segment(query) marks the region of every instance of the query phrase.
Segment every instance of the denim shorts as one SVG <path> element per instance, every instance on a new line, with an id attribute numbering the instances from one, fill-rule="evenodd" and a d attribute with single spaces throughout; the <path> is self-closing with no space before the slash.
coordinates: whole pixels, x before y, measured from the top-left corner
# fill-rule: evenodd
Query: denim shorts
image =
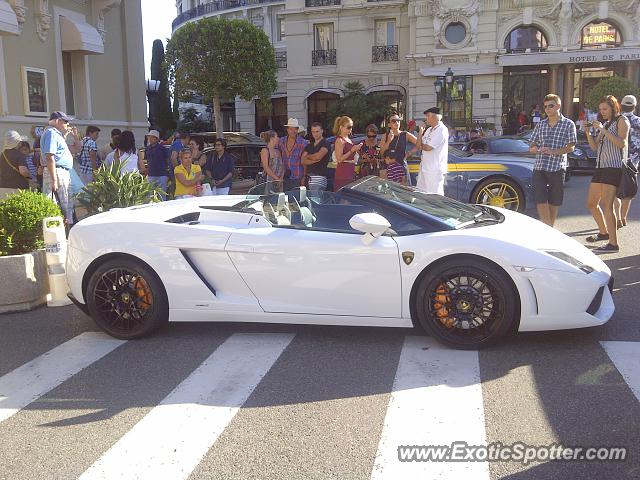
<path id="1" fill-rule="evenodd" d="M 542 170 L 534 170 L 532 179 L 534 199 L 536 204 L 543 204 L 547 203 L 553 206 L 561 206 L 563 202 L 563 198 L 564 180 L 565 174 L 564 170 L 559 170 L 554 172 L 550 172 Z"/>

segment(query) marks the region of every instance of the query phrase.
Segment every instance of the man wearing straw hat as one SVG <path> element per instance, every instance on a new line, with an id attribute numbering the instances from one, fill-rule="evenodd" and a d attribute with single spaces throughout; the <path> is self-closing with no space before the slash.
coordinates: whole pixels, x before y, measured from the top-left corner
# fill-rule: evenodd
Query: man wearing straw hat
<path id="1" fill-rule="evenodd" d="M 19 189 L 27 189 L 29 186 L 27 179 L 31 177 L 26 164 L 25 156 L 19 151 L 18 146 L 26 139 L 16 131 L 11 130 L 6 132 L 4 139 L 3 151 L 0 156 L 0 200 L 8 195 L 15 192 Z"/>
<path id="2" fill-rule="evenodd" d="M 287 124 L 283 126 L 287 127 L 287 136 L 281 138 L 279 144 L 282 158 L 285 168 L 285 172 L 283 189 L 286 191 L 300 186 L 304 180 L 304 167 L 302 164 L 302 155 L 308 143 L 304 138 L 299 137 L 298 133 L 305 128 L 299 125 L 297 118 L 289 118 Z"/>

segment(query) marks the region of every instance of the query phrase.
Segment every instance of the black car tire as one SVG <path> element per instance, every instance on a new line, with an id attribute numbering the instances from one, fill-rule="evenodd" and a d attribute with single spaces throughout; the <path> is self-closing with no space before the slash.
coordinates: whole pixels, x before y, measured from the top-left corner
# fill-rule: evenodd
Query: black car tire
<path id="1" fill-rule="evenodd" d="M 515 327 L 519 310 L 519 299 L 517 291 L 511 280 L 504 271 L 493 263 L 472 257 L 464 256 L 446 260 L 438 264 L 428 271 L 420 281 L 415 297 L 415 311 L 419 325 L 423 328 L 426 333 L 446 345 L 458 349 L 469 350 L 483 348 L 500 339 Z"/>
<path id="2" fill-rule="evenodd" d="M 125 257 L 108 261 L 98 267 L 92 274 L 88 282 L 85 297 L 90 315 L 99 327 L 113 337 L 125 340 L 139 338 L 149 335 L 167 322 L 169 314 L 167 294 L 161 281 L 155 272 L 146 264 Z"/>

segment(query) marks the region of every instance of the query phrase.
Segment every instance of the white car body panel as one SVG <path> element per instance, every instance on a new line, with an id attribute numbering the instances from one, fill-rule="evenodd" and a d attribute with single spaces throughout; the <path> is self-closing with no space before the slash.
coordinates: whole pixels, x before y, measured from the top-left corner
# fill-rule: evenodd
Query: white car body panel
<path id="1" fill-rule="evenodd" d="M 573 239 L 531 218 L 506 210 L 500 210 L 507 217 L 503 223 L 464 229 L 404 236 L 382 236 L 368 246 L 362 243 L 362 235 L 275 227 L 259 214 L 203 209 L 199 206 L 233 206 L 245 196 L 222 196 L 178 200 L 155 205 L 110 211 L 81 221 L 72 229 L 67 264 L 67 274 L 71 293 L 80 303 L 84 303 L 83 281 L 87 269 L 93 261 L 109 254 L 125 254 L 139 258 L 150 266 L 162 280 L 169 298 L 169 321 L 220 321 L 404 327 L 412 326 L 410 307 L 411 291 L 420 273 L 433 262 L 451 255 L 470 254 L 485 258 L 500 266 L 512 279 L 521 297 L 520 331 L 565 329 L 601 325 L 610 318 L 614 310 L 611 294 L 605 287 L 600 308 L 593 316 L 585 311 L 600 288 L 608 284 L 612 272 L 599 258 Z M 595 269 L 589 274 L 541 250 L 556 250 L 568 254 Z M 197 211 L 201 212 L 198 225 L 167 223 L 168 219 Z M 404 251 L 414 252 L 414 260 L 408 266 L 401 260 Z"/>

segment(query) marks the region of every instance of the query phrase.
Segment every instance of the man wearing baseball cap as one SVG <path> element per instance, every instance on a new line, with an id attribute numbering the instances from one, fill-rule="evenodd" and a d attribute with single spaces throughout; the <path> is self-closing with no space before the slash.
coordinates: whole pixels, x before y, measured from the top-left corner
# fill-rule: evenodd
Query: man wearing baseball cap
<path id="1" fill-rule="evenodd" d="M 156 183 L 165 193 L 167 189 L 167 183 L 169 172 L 169 150 L 159 143 L 160 135 L 157 130 L 150 130 L 146 136 L 147 140 L 147 145 L 145 149 L 145 158 L 147 162 L 147 181 L 150 183 Z M 165 200 L 165 195 L 162 195 L 162 199 Z"/>
<path id="2" fill-rule="evenodd" d="M 626 95 L 621 101 L 621 106 L 622 114 L 628 119 L 630 124 L 628 144 L 628 159 L 637 169 L 640 162 L 640 117 L 634 114 L 637 104 L 637 100 L 635 96 L 631 95 Z M 616 200 L 615 205 L 618 217 L 618 226 L 625 226 L 627 223 L 627 216 L 630 206 L 631 201 L 635 196 L 635 192 L 633 195 L 620 192 L 618 195 L 619 200 Z"/>
<path id="3" fill-rule="evenodd" d="M 66 142 L 65 137 L 71 129 L 70 122 L 74 119 L 61 111 L 55 111 L 50 116 L 49 123 L 50 127 L 46 129 L 41 138 L 41 153 L 46 162 L 46 167 L 43 174 L 43 193 L 48 196 L 53 196 L 58 202 L 65 218 L 65 223 L 69 226 L 73 224 L 73 203 L 71 198 L 70 177 L 70 171 L 73 166 L 73 157 Z"/>

